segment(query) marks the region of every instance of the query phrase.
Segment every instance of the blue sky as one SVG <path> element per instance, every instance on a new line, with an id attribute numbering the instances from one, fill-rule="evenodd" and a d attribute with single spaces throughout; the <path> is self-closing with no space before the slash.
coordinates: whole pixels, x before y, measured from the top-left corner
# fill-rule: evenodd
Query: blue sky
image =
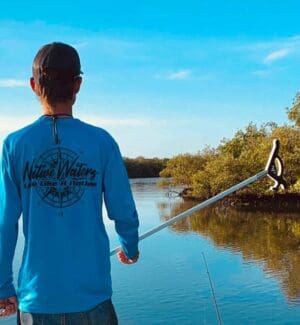
<path id="1" fill-rule="evenodd" d="M 194 153 L 208 145 L 216 146 L 223 137 L 231 137 L 239 128 L 243 128 L 251 121 L 260 124 L 271 120 L 281 124 L 287 122 L 285 108 L 291 105 L 294 97 L 300 86 L 299 60 L 300 56 L 300 33 L 298 19 L 300 4 L 296 1 L 199 1 L 118 1 L 102 3 L 98 1 L 60 1 L 42 2 L 4 1 L 0 5 L 0 140 L 11 131 L 29 123 L 40 115 L 39 103 L 28 87 L 28 80 L 31 74 L 32 59 L 41 45 L 54 41 L 63 41 L 76 47 L 81 57 L 84 81 L 74 111 L 74 116 L 107 129 L 119 142 L 123 155 L 133 157 L 141 155 L 148 157 L 169 157 L 182 152 Z"/>

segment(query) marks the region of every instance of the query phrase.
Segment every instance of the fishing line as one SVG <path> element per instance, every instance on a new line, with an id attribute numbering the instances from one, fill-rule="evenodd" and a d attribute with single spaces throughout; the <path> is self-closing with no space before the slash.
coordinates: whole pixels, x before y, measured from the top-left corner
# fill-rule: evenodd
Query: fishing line
<path id="1" fill-rule="evenodd" d="M 210 274 L 208 268 L 207 262 L 203 251 L 202 254 L 206 270 L 209 280 L 211 290 L 213 298 L 215 308 L 218 319 L 220 325 L 222 325 L 222 321 L 218 306 L 214 290 Z"/>

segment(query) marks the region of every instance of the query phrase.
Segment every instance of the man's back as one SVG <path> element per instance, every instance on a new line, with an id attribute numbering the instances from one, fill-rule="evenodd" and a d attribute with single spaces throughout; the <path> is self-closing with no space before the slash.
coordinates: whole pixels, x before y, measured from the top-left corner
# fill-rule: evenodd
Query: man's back
<path id="1" fill-rule="evenodd" d="M 102 192 L 108 212 L 108 216 L 116 222 L 116 229 L 120 237 L 124 252 L 129 257 L 136 257 L 138 237 L 138 219 L 126 172 L 118 146 L 111 136 L 104 130 L 85 123 L 71 116 L 51 116 L 43 115 L 32 124 L 10 135 L 5 141 L 3 151 L 3 160 L 7 170 L 4 174 L 10 194 L 4 202 L 4 210 L 12 217 L 9 223 L 13 229 L 21 212 L 23 216 L 23 228 L 25 239 L 25 246 L 21 269 L 19 275 L 18 288 L 19 310 L 36 313 L 54 313 L 75 312 L 89 309 L 101 302 L 111 298 L 112 294 L 110 272 L 109 244 L 102 218 Z M 17 233 L 5 232 L 7 243 L 13 242 Z M 13 247 L 3 246 L 0 254 L 11 254 Z M 0 282 L 0 294 L 7 290 L 7 296 L 10 289 Z M 5 271 L 9 277 L 10 267 L 6 266 L 0 278 L 5 278 Z"/>

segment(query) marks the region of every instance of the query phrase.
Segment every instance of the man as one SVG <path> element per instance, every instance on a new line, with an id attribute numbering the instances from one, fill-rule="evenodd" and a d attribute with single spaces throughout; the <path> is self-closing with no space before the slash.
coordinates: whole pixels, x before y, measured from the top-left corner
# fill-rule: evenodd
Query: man
<path id="1" fill-rule="evenodd" d="M 111 287 L 109 242 L 102 218 L 102 196 L 104 199 L 109 218 L 115 221 L 115 229 L 119 236 L 122 248 L 118 253 L 119 261 L 129 264 L 134 263 L 138 260 L 138 218 L 127 175 L 117 143 L 107 132 L 73 117 L 72 107 L 75 102 L 82 81 L 79 55 L 74 48 L 61 42 L 44 45 L 34 58 L 30 86 L 41 102 L 42 115 L 31 124 L 9 135 L 4 141 L 0 168 L 0 316 L 7 316 L 18 312 L 18 324 L 117 324 L 117 318 L 111 301 L 112 291 Z M 23 229 L 25 240 L 22 264 L 19 273 L 17 294 L 13 285 L 12 264 L 18 233 L 18 220 L 22 212 L 23 219 Z"/>

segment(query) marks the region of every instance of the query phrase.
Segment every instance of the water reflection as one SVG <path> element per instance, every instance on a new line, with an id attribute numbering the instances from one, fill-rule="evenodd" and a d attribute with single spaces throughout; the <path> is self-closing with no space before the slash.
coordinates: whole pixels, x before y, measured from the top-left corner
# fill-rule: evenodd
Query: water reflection
<path id="1" fill-rule="evenodd" d="M 259 263 L 263 268 L 265 272 L 277 278 L 287 299 L 291 303 L 300 303 L 300 217 L 299 213 L 283 213 L 251 211 L 244 211 L 233 209 L 214 207 L 210 207 L 196 213 L 172 225 L 171 229 L 176 232 L 182 233 L 191 232 L 198 233 L 211 239 L 216 246 L 227 249 L 231 251 L 240 252 L 246 261 Z M 165 202 L 158 203 L 158 207 L 162 221 L 165 221 L 196 204 L 192 202 L 187 202 L 177 201 L 170 205 Z"/>

